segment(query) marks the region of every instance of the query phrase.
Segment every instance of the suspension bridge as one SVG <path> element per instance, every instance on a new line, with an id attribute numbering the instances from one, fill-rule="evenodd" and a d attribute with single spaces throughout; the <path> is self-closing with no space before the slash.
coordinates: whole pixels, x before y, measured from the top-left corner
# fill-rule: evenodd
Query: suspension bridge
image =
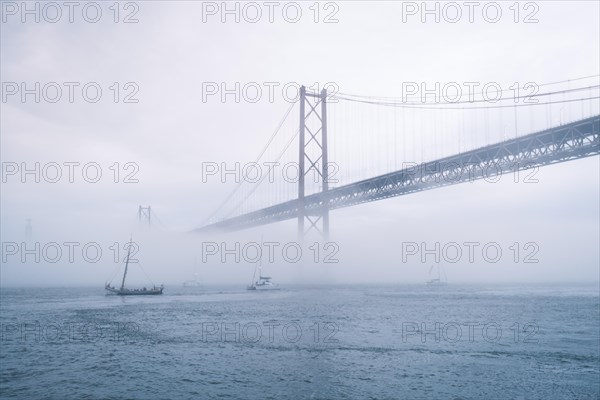
<path id="1" fill-rule="evenodd" d="M 471 98 L 467 101 L 432 102 L 422 97 L 416 101 L 405 97 L 374 97 L 337 93 L 334 98 L 325 90 L 313 92 L 301 87 L 298 101 L 290 107 L 254 163 L 260 160 L 270 160 L 268 174 L 264 174 L 258 182 L 242 180 L 196 232 L 234 231 L 297 218 L 300 237 L 312 229 L 327 237 L 329 233 L 329 212 L 337 209 L 481 179 L 494 179 L 505 173 L 511 173 L 593 156 L 600 154 L 599 75 L 537 85 L 534 94 L 507 97 L 491 102 L 483 98 Z M 295 176 L 291 180 L 288 173 L 265 182 L 275 165 L 286 164 L 285 159 L 294 163 Z M 299 120 L 290 119 L 291 112 L 298 105 Z M 549 88 L 538 94 L 541 87 Z"/>

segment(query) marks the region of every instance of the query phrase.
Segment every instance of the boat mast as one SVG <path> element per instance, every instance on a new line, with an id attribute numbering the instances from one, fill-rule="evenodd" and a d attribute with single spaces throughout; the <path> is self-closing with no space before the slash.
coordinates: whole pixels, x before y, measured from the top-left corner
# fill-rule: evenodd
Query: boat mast
<path id="1" fill-rule="evenodd" d="M 132 241 L 130 237 L 130 242 L 128 247 L 128 251 L 127 255 L 125 268 L 121 286 L 120 290 L 123 290 L 124 288 L 125 281 L 127 272 L 129 259 L 130 255 Z"/>
<path id="2" fill-rule="evenodd" d="M 259 269 L 259 280 L 262 280 L 262 255 L 261 253 L 261 258 L 259 260 L 258 271 Z"/>
<path id="3" fill-rule="evenodd" d="M 255 264 L 255 267 L 252 280 L 251 285 L 255 285 L 256 281 L 255 279 L 257 268 L 257 264 Z"/>

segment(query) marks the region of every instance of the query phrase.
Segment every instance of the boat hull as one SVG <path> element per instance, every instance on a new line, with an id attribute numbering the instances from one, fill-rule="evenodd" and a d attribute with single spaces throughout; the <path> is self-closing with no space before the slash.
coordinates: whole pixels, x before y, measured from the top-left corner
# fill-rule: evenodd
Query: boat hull
<path id="1" fill-rule="evenodd" d="M 447 283 L 445 282 L 438 282 L 440 281 L 433 282 L 429 282 L 429 281 L 425 283 L 427 284 L 425 285 L 430 286 L 447 286 Z"/>
<path id="2" fill-rule="evenodd" d="M 163 295 L 163 288 L 149 289 L 144 290 L 142 289 L 138 290 L 128 289 L 122 289 L 110 288 L 106 287 L 105 289 L 110 293 L 107 294 L 112 294 L 122 296 L 128 296 L 151 295 Z"/>
<path id="3" fill-rule="evenodd" d="M 251 286 L 247 286 L 247 290 L 264 291 L 276 290 L 280 290 L 280 288 L 276 286 L 266 286 L 268 287 L 252 285 Z"/>

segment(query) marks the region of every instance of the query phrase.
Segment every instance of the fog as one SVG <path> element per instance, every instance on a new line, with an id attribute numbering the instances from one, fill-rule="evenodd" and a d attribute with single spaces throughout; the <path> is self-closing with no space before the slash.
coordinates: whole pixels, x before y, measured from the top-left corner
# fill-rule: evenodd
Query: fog
<path id="1" fill-rule="evenodd" d="M 205 285 L 244 285 L 250 282 L 255 264 L 252 242 L 261 243 L 263 272 L 282 284 L 425 283 L 432 265 L 441 264 L 449 282 L 595 282 L 599 281 L 599 160 L 597 156 L 545 167 L 536 172 L 536 183 L 515 182 L 510 175 L 494 183 L 481 180 L 331 211 L 329 240 L 311 234 L 299 242 L 296 219 L 231 233 L 194 233 L 237 185 L 234 181 L 202 180 L 202 163 L 249 163 L 257 156 L 290 105 L 277 89 L 274 101 L 222 101 L 216 95 L 203 102 L 202 83 L 266 82 L 311 84 L 335 83 L 341 92 L 373 96 L 401 96 L 403 82 L 500 82 L 505 90 L 515 82 L 554 82 L 600 74 L 599 3 L 590 2 L 539 2 L 538 24 L 514 23 L 510 14 L 494 25 L 483 20 L 421 23 L 418 16 L 403 23 L 400 2 L 338 2 L 337 23 L 314 23 L 308 4 L 302 7 L 306 16 L 294 24 L 276 16 L 274 21 L 221 23 L 219 14 L 203 16 L 201 2 L 140 2 L 135 24 L 114 23 L 107 7 L 100 22 L 21 23 L 19 16 L 7 15 L 1 26 L 1 82 L 43 82 L 97 82 L 103 89 L 102 99 L 94 104 L 77 98 L 53 103 L 6 95 L 4 84 L 0 123 L 3 176 L 1 202 L 2 263 L 0 270 L 1 286 L 100 286 L 120 273 L 130 238 L 140 247 L 135 256 L 144 268 L 131 267 L 130 284 L 164 283 L 168 287 L 197 277 Z M 33 175 L 9 174 L 7 168 L 58 163 L 63 177 L 55 184 Z M 353 138 L 354 134 L 332 127 L 328 134 L 351 154 L 364 150 Z M 578 107 L 555 107 L 550 126 L 581 118 Z M 400 152 L 392 143 L 403 138 L 399 129 L 378 139 L 390 158 Z M 518 111 L 528 127 L 547 126 L 546 114 Z M 83 179 L 80 170 L 90 162 L 103 173 L 96 184 Z M 138 216 L 139 205 L 153 209 L 150 225 Z M 598 101 L 585 104 L 585 115 L 598 114 Z M 65 163 L 75 163 L 72 184 Z M 134 104 L 122 101 L 135 87 Z M 113 82 L 119 83 L 118 103 L 114 101 Z M 291 125 L 298 124 L 297 107 L 290 116 Z M 423 161 L 409 154 L 401 161 Z M 95 260 L 94 248 L 101 248 L 102 256 Z M 89 255 L 81 252 L 85 245 L 92 245 Z M 267 259 L 268 248 L 273 248 L 273 259 Z M 295 261 L 297 247 L 303 255 Z M 597 76 L 586 84 L 598 84 Z M 375 160 L 377 152 L 364 156 Z M 298 149 L 294 142 L 291 160 Z M 330 11 L 321 8 L 321 18 Z M 497 126 L 498 136 L 506 128 Z"/>

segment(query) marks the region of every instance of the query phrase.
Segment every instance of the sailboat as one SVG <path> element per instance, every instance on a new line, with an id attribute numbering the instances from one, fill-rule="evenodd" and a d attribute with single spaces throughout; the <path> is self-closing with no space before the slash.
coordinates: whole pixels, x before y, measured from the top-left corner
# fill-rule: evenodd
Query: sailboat
<path id="1" fill-rule="evenodd" d="M 444 270 L 444 278 L 445 278 L 442 282 L 441 278 L 441 274 L 440 267 L 441 266 L 437 265 L 437 278 L 432 278 L 427 281 L 426 282 L 427 285 L 434 286 L 443 286 L 447 285 L 447 278 Z M 430 276 L 435 266 L 433 265 L 432 265 L 429 271 Z"/>
<path id="2" fill-rule="evenodd" d="M 152 288 L 132 289 L 125 287 L 125 282 L 127 274 L 132 244 L 132 240 L 130 239 L 123 277 L 120 288 L 118 288 L 111 286 L 110 282 L 105 284 L 105 288 L 109 293 L 123 296 L 128 295 L 161 295 L 163 292 L 164 286 L 157 287 L 154 284 Z"/>
<path id="3" fill-rule="evenodd" d="M 278 290 L 280 289 L 278 285 L 271 282 L 271 277 L 266 276 L 262 276 L 262 264 L 260 259 L 255 266 L 255 268 L 251 284 L 247 286 L 247 290 Z M 258 280 L 256 278 L 258 270 Z"/>
<path id="4" fill-rule="evenodd" d="M 199 287 L 201 286 L 201 282 L 198 279 L 198 274 L 196 273 L 194 273 L 194 279 L 185 281 L 182 283 L 183 287 Z"/>
<path id="5" fill-rule="evenodd" d="M 197 268 L 197 264 L 195 259 L 194 264 L 194 279 L 185 281 L 183 282 L 183 286 L 186 287 L 200 287 L 201 285 L 201 283 L 198 278 Z"/>

